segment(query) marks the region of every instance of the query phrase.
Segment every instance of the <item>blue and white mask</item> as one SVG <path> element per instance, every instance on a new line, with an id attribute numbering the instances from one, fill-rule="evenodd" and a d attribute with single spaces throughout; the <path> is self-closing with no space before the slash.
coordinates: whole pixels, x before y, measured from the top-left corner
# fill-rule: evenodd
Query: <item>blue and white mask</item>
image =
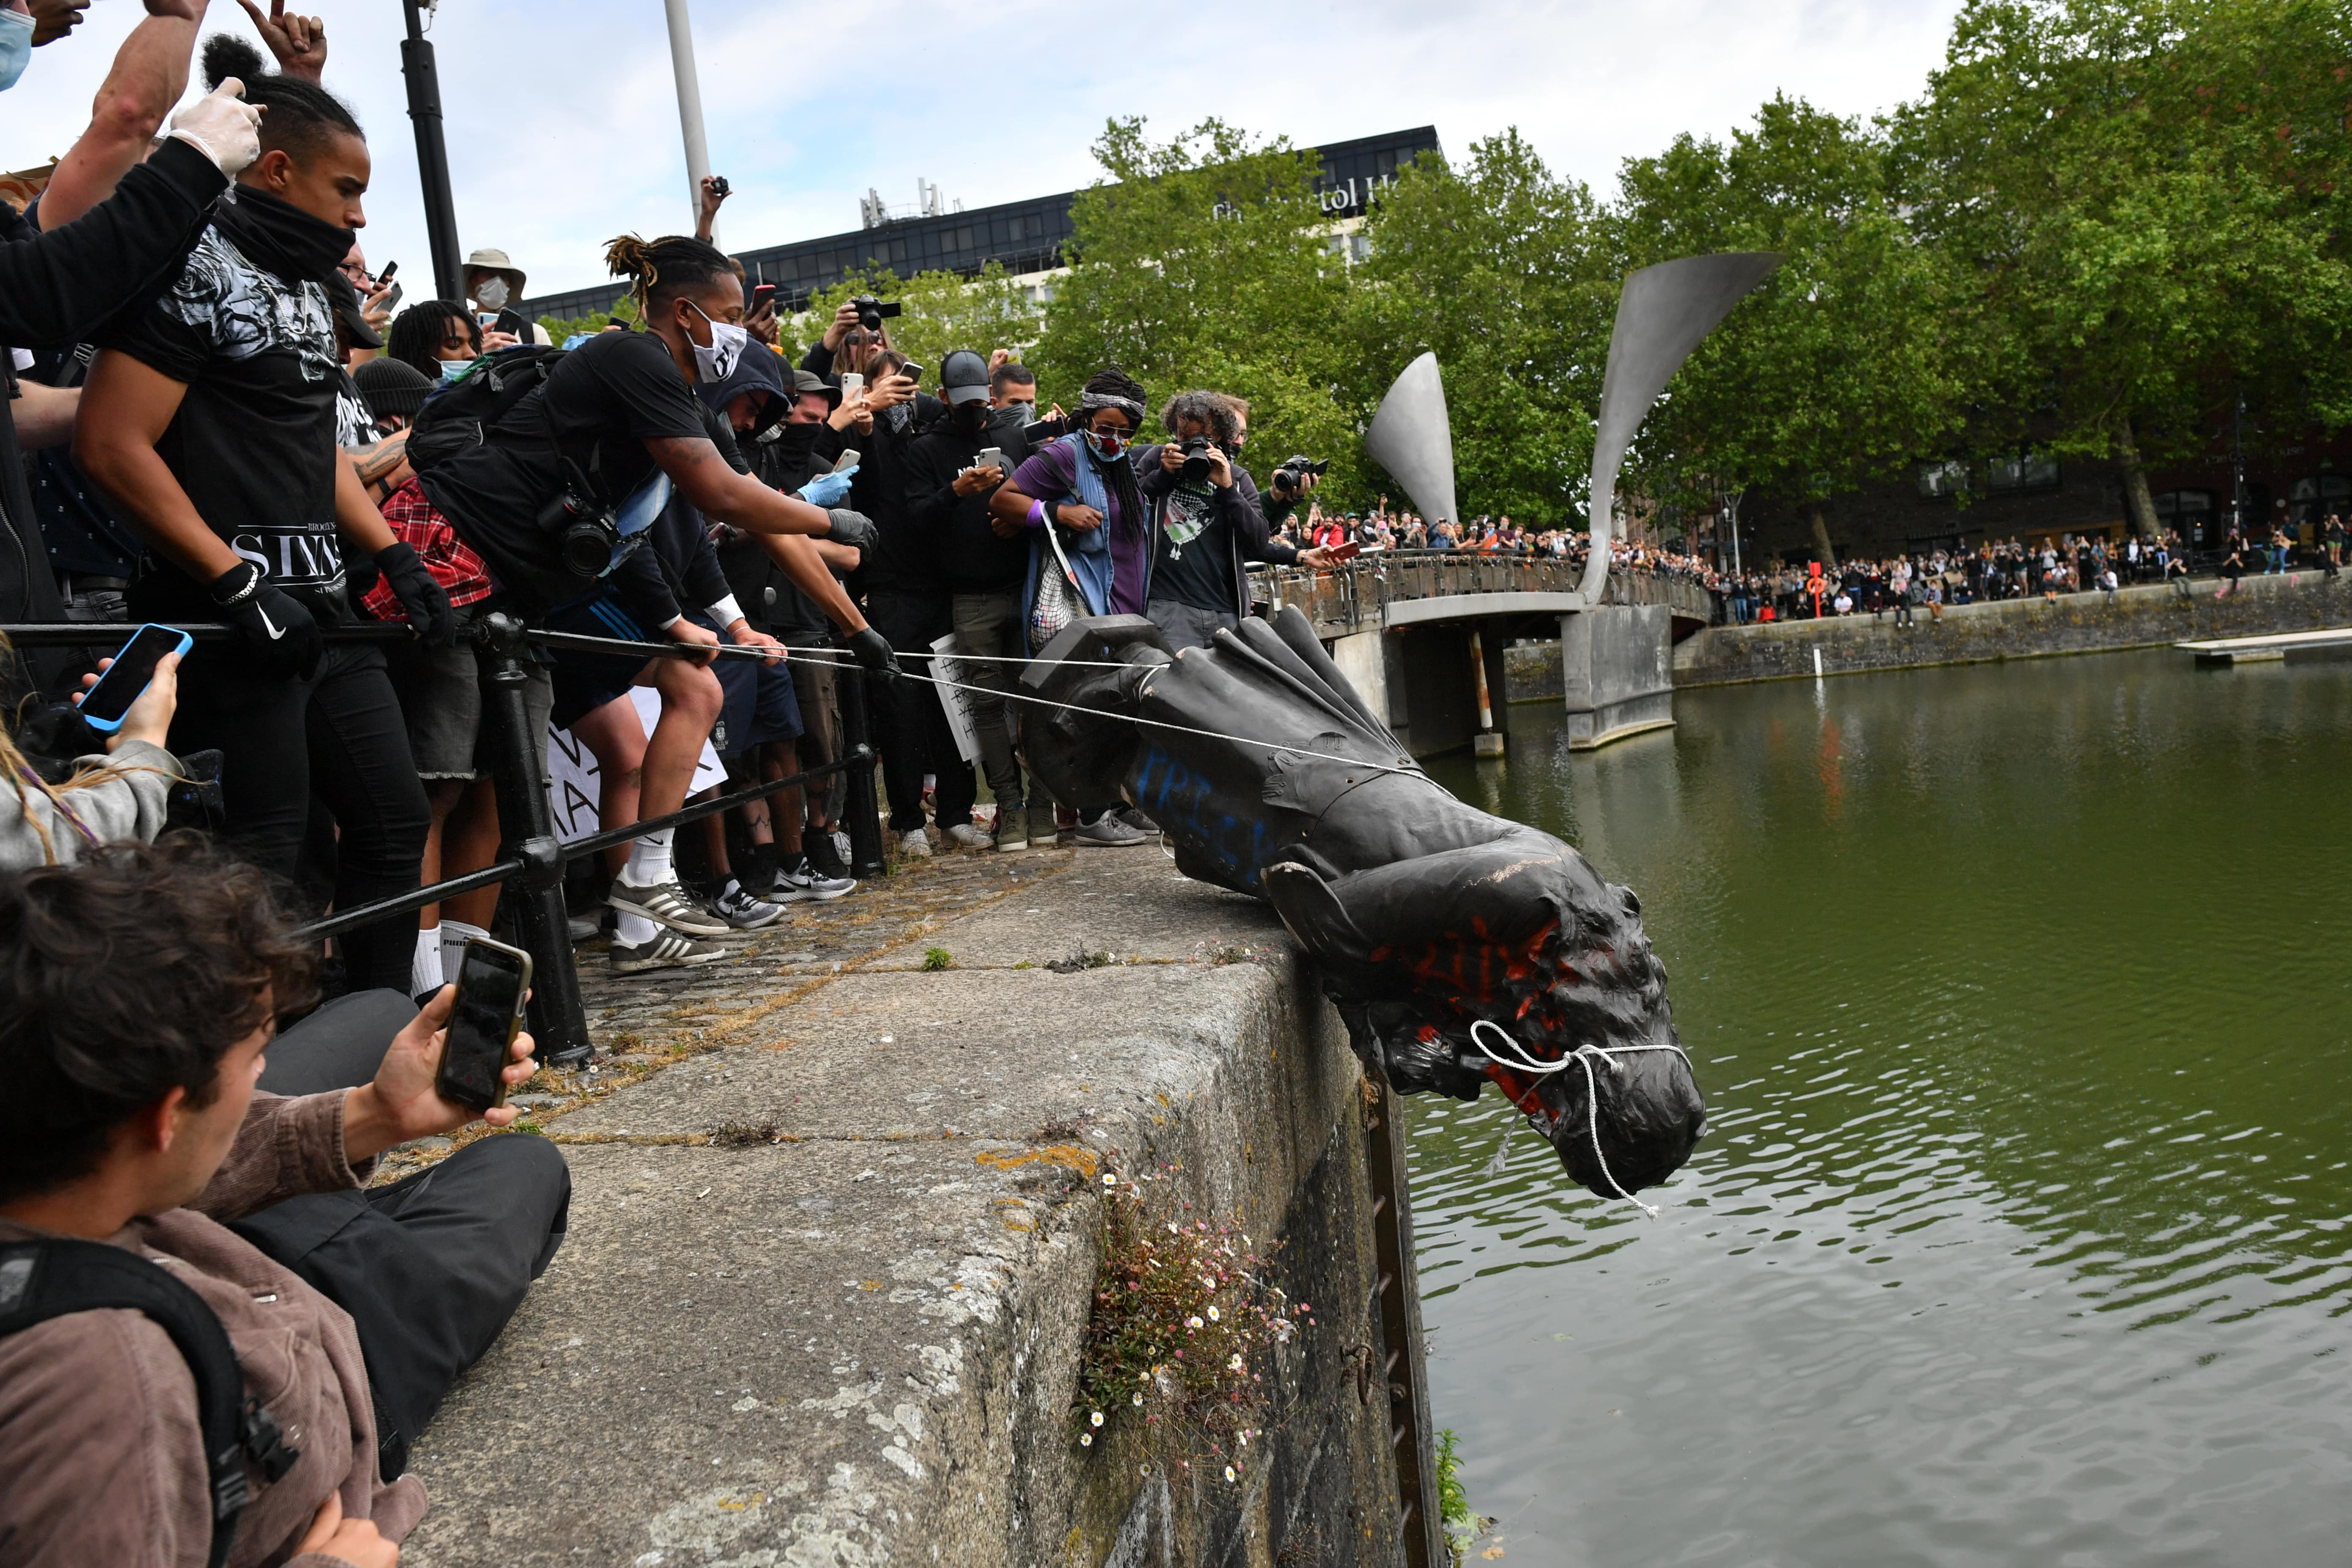
<path id="1" fill-rule="evenodd" d="M 29 61 L 35 27 L 34 19 L 27 14 L 11 9 L 0 11 L 0 91 L 13 87 L 22 76 Z"/>

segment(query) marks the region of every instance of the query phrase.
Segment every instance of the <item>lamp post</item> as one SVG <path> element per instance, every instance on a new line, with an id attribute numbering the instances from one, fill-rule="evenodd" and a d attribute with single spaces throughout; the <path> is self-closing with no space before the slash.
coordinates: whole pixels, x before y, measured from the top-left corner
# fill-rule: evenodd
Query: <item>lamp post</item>
<path id="1" fill-rule="evenodd" d="M 691 225 L 700 224 L 701 182 L 710 173 L 687 0 L 665 0 L 669 39 L 689 185 L 689 212 Z M 717 238 L 714 226 L 712 242 Z"/>
<path id="2" fill-rule="evenodd" d="M 402 43 L 402 70 L 406 82 L 409 112 L 414 127 L 436 297 L 446 300 L 462 299 L 457 231 L 443 131 L 443 121 L 434 49 L 424 35 L 420 11 L 432 9 L 434 0 L 404 0 L 407 36 Z"/>

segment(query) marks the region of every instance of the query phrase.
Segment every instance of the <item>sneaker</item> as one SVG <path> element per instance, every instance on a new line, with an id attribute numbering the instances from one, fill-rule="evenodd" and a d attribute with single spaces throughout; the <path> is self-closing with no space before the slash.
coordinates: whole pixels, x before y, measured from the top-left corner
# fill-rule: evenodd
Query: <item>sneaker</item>
<path id="1" fill-rule="evenodd" d="M 825 836 L 833 849 L 835 858 L 832 867 L 824 868 L 832 873 L 845 875 L 847 864 L 855 854 L 850 837 L 845 831 L 837 829 Z"/>
<path id="2" fill-rule="evenodd" d="M 1146 834 L 1157 836 L 1160 831 L 1159 826 L 1139 808 L 1134 806 L 1121 806 L 1111 813 L 1128 826 Z"/>
<path id="3" fill-rule="evenodd" d="M 1028 825 L 1027 837 L 1032 848 L 1051 848 L 1056 846 L 1058 835 L 1055 807 L 1050 804 L 1035 804 L 1029 806 L 1026 813 Z"/>
<path id="4" fill-rule="evenodd" d="M 997 828 L 993 845 L 996 850 L 1007 852 L 1025 850 L 1029 847 L 1027 812 L 1018 805 L 999 807 L 997 816 Z"/>
<path id="5" fill-rule="evenodd" d="M 664 930 L 642 945 L 631 945 L 616 935 L 610 947 L 610 965 L 617 974 L 635 974 L 663 968 L 695 966 L 713 963 L 726 956 L 726 950 L 714 943 L 695 941 Z"/>
<path id="6" fill-rule="evenodd" d="M 924 829 L 919 827 L 907 830 L 900 836 L 899 857 L 901 860 L 908 860 L 928 858 L 931 854 L 931 846 Z"/>
<path id="7" fill-rule="evenodd" d="M 785 902 L 830 900 L 845 895 L 856 889 L 857 881 L 844 875 L 831 875 L 815 863 L 814 857 L 804 855 L 795 865 L 779 871 L 772 888 L 768 894 L 769 900 Z"/>
<path id="8" fill-rule="evenodd" d="M 603 921 L 594 915 L 572 915 L 568 918 L 568 934 L 571 941 L 575 944 L 593 940 L 603 930 Z"/>
<path id="9" fill-rule="evenodd" d="M 992 839 L 986 831 L 974 825 L 963 823 L 945 830 L 945 837 L 950 843 L 959 849 L 985 851 L 992 847 Z"/>
<path id="10" fill-rule="evenodd" d="M 835 835 L 817 833 L 806 837 L 803 854 L 801 858 L 821 879 L 849 881 L 854 885 L 843 852 L 836 849 Z M 780 866 L 777 879 L 781 880 L 785 868 Z"/>
<path id="11" fill-rule="evenodd" d="M 1077 847 L 1129 847 L 1150 842 L 1155 836 L 1137 829 L 1123 821 L 1116 812 L 1107 812 L 1092 825 L 1081 824 L 1074 834 Z"/>
<path id="12" fill-rule="evenodd" d="M 691 899 L 674 874 L 661 882 L 642 886 L 632 883 L 624 876 L 614 879 L 607 901 L 616 910 L 635 914 L 689 935 L 707 936 L 724 935 L 731 929 L 726 921 L 706 911 Z"/>
<path id="13" fill-rule="evenodd" d="M 711 903 L 712 910 L 737 931 L 757 930 L 771 924 L 782 917 L 786 911 L 783 906 L 766 901 L 751 894 L 736 880 L 730 879 L 724 889 Z"/>

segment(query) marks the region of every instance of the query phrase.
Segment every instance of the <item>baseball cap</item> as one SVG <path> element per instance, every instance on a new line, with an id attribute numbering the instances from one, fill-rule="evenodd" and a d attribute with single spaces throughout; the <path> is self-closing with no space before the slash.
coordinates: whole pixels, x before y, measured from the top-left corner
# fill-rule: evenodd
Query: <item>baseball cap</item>
<path id="1" fill-rule="evenodd" d="M 843 394 L 840 385 L 803 367 L 794 367 L 793 371 L 793 393 L 795 399 L 802 395 L 814 394 L 824 396 L 832 406 L 838 407 Z"/>
<path id="2" fill-rule="evenodd" d="M 971 350 L 954 350 L 946 355 L 940 369 L 941 397 L 950 406 L 988 399 L 989 395 L 989 377 L 986 359 Z"/>

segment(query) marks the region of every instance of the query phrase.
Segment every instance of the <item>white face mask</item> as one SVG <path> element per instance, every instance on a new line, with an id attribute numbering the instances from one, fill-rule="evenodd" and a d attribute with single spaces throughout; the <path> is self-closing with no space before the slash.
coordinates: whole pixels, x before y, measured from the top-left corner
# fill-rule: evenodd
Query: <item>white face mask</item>
<path id="1" fill-rule="evenodd" d="M 689 307 L 703 317 L 711 332 L 712 342 L 708 347 L 690 342 L 701 378 L 712 384 L 721 383 L 729 379 L 750 342 L 749 332 L 741 327 L 714 320 L 689 300 Z"/>
<path id="2" fill-rule="evenodd" d="M 509 289 L 502 278 L 493 276 L 485 279 L 475 290 L 476 300 L 483 309 L 494 310 L 503 308 L 509 300 Z"/>

